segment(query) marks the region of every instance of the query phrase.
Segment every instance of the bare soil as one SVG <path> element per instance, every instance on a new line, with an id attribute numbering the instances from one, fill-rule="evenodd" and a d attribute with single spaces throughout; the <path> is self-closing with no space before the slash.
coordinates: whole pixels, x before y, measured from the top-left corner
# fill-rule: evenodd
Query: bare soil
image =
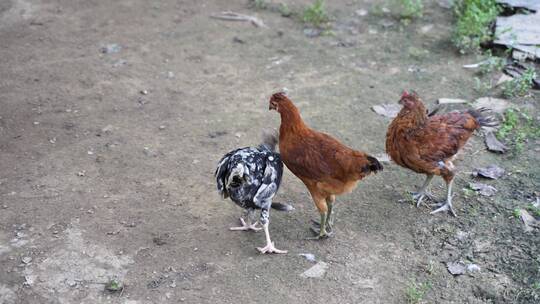
<path id="1" fill-rule="evenodd" d="M 277 248 L 290 250 L 287 255 L 260 255 L 254 248 L 264 244 L 263 233 L 230 232 L 227 228 L 237 224 L 241 210 L 217 196 L 212 174 L 219 157 L 233 148 L 258 144 L 262 129 L 279 126 L 279 117 L 268 109 L 269 94 L 286 88 L 309 125 L 333 135 L 349 145 L 373 154 L 382 153 L 388 120 L 372 112 L 372 105 L 396 102 L 402 89 L 415 89 L 430 105 L 439 97 L 473 99 L 480 96 L 474 90 L 474 75 L 461 65 L 475 62 L 476 56 L 460 56 L 451 45 L 452 13 L 434 1 L 427 1 L 424 17 L 406 26 L 387 14 L 378 14 L 379 1 L 328 1 L 327 10 L 333 17 L 331 33 L 310 39 L 304 33 L 305 26 L 295 17 L 283 17 L 274 10 L 250 8 L 247 1 L 145 0 L 1 0 L 0 9 L 0 303 L 26 303 L 407 303 L 415 283 L 427 286 L 420 303 L 538 303 L 540 276 L 540 239 L 537 228 L 528 233 L 512 214 L 514 208 L 524 208 L 539 194 L 539 142 L 529 142 L 519 155 L 497 155 L 486 151 L 481 135 L 473 137 L 457 163 L 460 173 L 456 181 L 454 198 L 458 219 L 445 214 L 429 215 L 431 207 L 397 202 L 422 183 L 423 177 L 387 162 L 384 171 L 361 182 L 353 193 L 338 198 L 335 237 L 321 242 L 308 241 L 310 219 L 318 216 L 305 187 L 287 170 L 277 200 L 292 203 L 296 210 L 286 213 L 272 212 L 270 229 Z M 492 199 L 463 191 L 472 180 L 471 169 L 493 163 L 505 168 L 507 174 L 497 181 L 484 181 L 500 190 Z M 227 10 L 257 16 L 269 27 L 258 28 L 249 23 L 211 19 L 211 14 Z M 299 275 L 314 264 L 298 254 L 309 253 L 330 265 L 323 278 L 307 279 Z M 477 264 L 482 270 L 454 277 L 446 270 L 446 263 L 456 261 Z M 511 101 L 537 115 L 538 94 Z M 110 278 L 125 284 L 122 292 L 103 291 Z M 296 11 L 311 1 L 283 1 Z M 445 196 L 442 181 L 437 179 L 433 191 L 440 197 Z M 122 48 L 106 53 L 101 48 L 115 43 Z M 354 14 L 359 8 L 371 11 L 366 17 Z"/>

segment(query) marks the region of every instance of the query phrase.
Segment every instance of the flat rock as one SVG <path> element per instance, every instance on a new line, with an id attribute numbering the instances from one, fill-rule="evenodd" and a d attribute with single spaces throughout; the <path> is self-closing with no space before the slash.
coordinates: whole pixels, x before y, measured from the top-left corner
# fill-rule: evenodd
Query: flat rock
<path id="1" fill-rule="evenodd" d="M 497 17 L 496 22 L 496 32 L 495 37 L 497 37 L 494 43 L 501 44 L 510 46 L 515 44 L 532 45 L 540 45 L 540 14 L 530 14 L 526 15 L 522 14 L 516 14 L 508 17 Z"/>
<path id="2" fill-rule="evenodd" d="M 320 36 L 322 32 L 320 29 L 314 28 L 305 28 L 304 31 L 303 30 L 305 36 L 309 38 L 312 38 Z"/>
<path id="3" fill-rule="evenodd" d="M 300 276 L 304 278 L 322 278 L 325 274 L 330 265 L 325 262 L 319 261 L 319 262 L 301 274 Z"/>
<path id="4" fill-rule="evenodd" d="M 396 117 L 400 110 L 401 110 L 401 106 L 400 105 L 396 103 L 397 104 L 388 104 L 376 105 L 372 107 L 372 110 L 376 112 L 378 114 L 387 117 L 392 118 Z"/>
<path id="5" fill-rule="evenodd" d="M 480 272 L 481 271 L 481 267 L 476 264 L 468 264 L 466 268 L 467 270 L 467 272 L 472 273 Z"/>
<path id="6" fill-rule="evenodd" d="M 298 255 L 305 257 L 304 258 L 307 260 L 311 262 L 316 262 L 316 259 L 314 254 L 308 253 L 302 253 Z"/>
<path id="7" fill-rule="evenodd" d="M 23 256 L 22 261 L 24 264 L 29 264 L 32 260 L 32 258 L 30 257 L 24 257 Z"/>
<path id="8" fill-rule="evenodd" d="M 531 10 L 536 11 L 540 10 L 540 2 L 537 0 L 497 0 L 496 2 L 510 6 L 516 8 L 525 8 Z"/>
<path id="9" fill-rule="evenodd" d="M 505 74 L 502 74 L 500 78 L 498 80 L 496 84 L 496 86 L 498 86 L 508 81 L 510 81 L 514 79 L 514 78 Z M 490 98 L 488 97 L 483 97 L 486 98 Z"/>
<path id="10" fill-rule="evenodd" d="M 466 103 L 467 101 L 462 99 L 444 98 L 439 98 L 438 100 L 438 104 L 459 104 Z"/>
<path id="11" fill-rule="evenodd" d="M 119 45 L 115 43 L 111 44 L 108 44 L 104 46 L 101 48 L 101 52 L 105 54 L 117 53 L 120 52 L 122 47 Z"/>
<path id="12" fill-rule="evenodd" d="M 364 9 L 359 9 L 355 11 L 355 13 L 356 15 L 361 17 L 364 16 L 368 15 L 368 11 Z"/>

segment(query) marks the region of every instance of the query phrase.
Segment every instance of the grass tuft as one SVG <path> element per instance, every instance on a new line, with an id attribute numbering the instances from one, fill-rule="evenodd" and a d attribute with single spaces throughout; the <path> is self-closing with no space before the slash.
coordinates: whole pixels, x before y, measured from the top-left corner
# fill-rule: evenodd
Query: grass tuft
<path id="1" fill-rule="evenodd" d="M 533 86 L 533 81 L 536 77 L 536 71 L 532 68 L 528 68 L 521 76 L 510 81 L 505 82 L 503 86 L 503 96 L 510 98 L 520 96 L 525 96 Z"/>
<path id="2" fill-rule="evenodd" d="M 423 15 L 423 8 L 424 10 L 423 1 L 421 0 L 397 0 L 399 6 L 400 12 L 399 14 L 401 18 L 406 19 L 410 19 L 421 18 Z"/>
<path id="3" fill-rule="evenodd" d="M 423 283 L 418 283 L 414 281 L 410 282 L 405 291 L 406 293 L 407 304 L 416 304 L 420 303 L 427 292 L 431 287 L 431 284 L 427 282 Z"/>
<path id="4" fill-rule="evenodd" d="M 302 17 L 303 23 L 308 23 L 320 28 L 325 26 L 330 20 L 330 17 L 326 11 L 324 5 L 324 0 L 316 0 L 312 5 L 307 7 L 304 11 Z"/>
<path id="5" fill-rule="evenodd" d="M 495 0 L 457 0 L 454 4 L 454 10 L 457 20 L 453 35 L 452 41 L 461 53 L 478 52 L 482 44 L 491 40 L 492 36 L 491 26 L 494 21 L 501 10 Z"/>
<path id="6" fill-rule="evenodd" d="M 527 114 L 516 109 L 511 108 L 506 110 L 503 121 L 497 133 L 497 137 L 501 140 L 504 140 L 507 144 L 511 144 L 515 153 L 521 153 L 525 146 L 525 144 L 529 139 L 540 138 L 540 125 L 534 118 Z"/>

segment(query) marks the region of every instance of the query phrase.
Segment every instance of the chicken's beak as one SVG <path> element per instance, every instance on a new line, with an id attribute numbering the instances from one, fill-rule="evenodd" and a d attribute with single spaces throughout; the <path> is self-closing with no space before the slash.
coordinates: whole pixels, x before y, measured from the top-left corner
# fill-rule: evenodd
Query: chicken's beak
<path id="1" fill-rule="evenodd" d="M 398 104 L 403 105 L 404 103 L 403 104 L 403 99 L 400 99 L 398 102 Z"/>
<path id="2" fill-rule="evenodd" d="M 269 105 L 269 110 L 276 110 L 277 112 L 277 106 L 274 102 L 270 102 Z"/>

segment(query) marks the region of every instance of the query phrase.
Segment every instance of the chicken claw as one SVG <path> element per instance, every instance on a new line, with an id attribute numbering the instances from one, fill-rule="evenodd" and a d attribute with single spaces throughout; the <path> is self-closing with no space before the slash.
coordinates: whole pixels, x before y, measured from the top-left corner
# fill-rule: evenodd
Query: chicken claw
<path id="1" fill-rule="evenodd" d="M 273 243 L 269 243 L 264 247 L 257 247 L 258 251 L 263 254 L 268 253 L 284 254 L 288 252 L 289 251 L 284 250 L 280 250 L 275 248 Z"/>
<path id="2" fill-rule="evenodd" d="M 451 214 L 455 217 L 457 217 L 452 205 L 452 188 L 453 180 L 451 180 L 447 185 L 447 197 L 446 202 L 442 204 L 439 208 L 431 212 L 430 214 L 434 214 L 443 211 L 450 211 Z"/>
<path id="3" fill-rule="evenodd" d="M 319 234 L 320 230 L 320 222 L 316 220 L 313 219 L 311 220 L 313 224 L 310 228 L 316 233 Z M 326 226 L 327 231 L 332 232 L 333 228 L 333 223 L 332 225 L 331 221 L 327 221 Z"/>
<path id="4" fill-rule="evenodd" d="M 420 207 L 421 204 L 423 199 L 427 197 L 428 199 L 433 200 L 434 198 L 434 196 L 430 193 L 426 191 L 422 192 L 412 192 L 411 194 L 414 201 L 416 201 L 416 207 Z"/>
<path id="5" fill-rule="evenodd" d="M 419 192 L 411 192 L 412 197 L 413 201 L 416 201 L 416 207 L 419 207 L 421 204 L 423 199 L 426 197 L 432 200 L 433 200 L 434 197 L 427 190 L 433 178 L 433 175 L 429 174 L 428 174 L 423 184 L 418 191 Z M 400 202 L 403 202 L 408 200 L 400 200 Z"/>
<path id="6" fill-rule="evenodd" d="M 267 221 L 263 226 L 265 234 L 266 240 L 267 245 L 264 247 L 257 247 L 257 248 L 262 254 L 269 253 L 270 253 L 284 254 L 288 252 L 285 250 L 280 250 L 275 248 L 273 243 L 270 238 L 269 230 L 268 228 L 269 224 Z"/>
<path id="7" fill-rule="evenodd" d="M 442 211 L 449 211 L 454 217 L 458 217 L 457 216 L 453 208 L 451 203 L 445 202 L 442 206 L 435 210 L 429 213 L 431 214 L 435 214 Z"/>
<path id="8" fill-rule="evenodd" d="M 261 227 L 257 227 L 258 222 L 256 222 L 253 224 L 247 224 L 243 218 L 240 218 L 240 220 L 242 224 L 242 226 L 237 227 L 233 227 L 229 228 L 229 230 L 234 231 L 250 231 L 248 230 L 259 231 L 263 229 Z"/>
<path id="9" fill-rule="evenodd" d="M 309 228 L 315 233 L 317 234 L 317 236 L 311 237 L 307 237 L 306 240 L 322 240 L 330 238 L 334 236 L 333 232 L 328 232 L 321 234 L 319 229 L 313 227 Z"/>

